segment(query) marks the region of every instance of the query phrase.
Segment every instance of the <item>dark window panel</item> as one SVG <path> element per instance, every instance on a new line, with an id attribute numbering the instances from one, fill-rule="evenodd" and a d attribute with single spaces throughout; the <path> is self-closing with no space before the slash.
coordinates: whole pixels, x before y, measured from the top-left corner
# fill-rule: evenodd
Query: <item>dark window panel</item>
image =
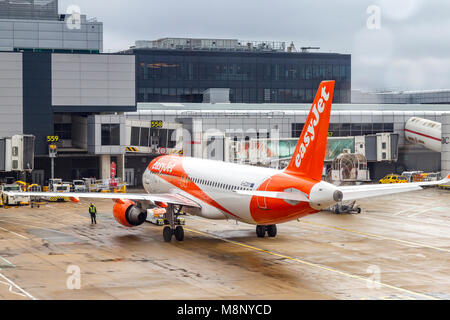
<path id="1" fill-rule="evenodd" d="M 116 145 L 120 145 L 120 124 L 112 124 L 110 125 L 111 131 L 110 133 L 111 137 L 111 145 L 118 146 Z"/>
<path id="2" fill-rule="evenodd" d="M 131 130 L 131 145 L 133 146 L 137 146 L 139 145 L 140 137 L 140 128 L 138 127 L 132 127 Z"/>
<path id="3" fill-rule="evenodd" d="M 120 124 L 102 124 L 101 127 L 101 144 L 107 146 L 115 146 L 120 145 Z"/>
<path id="4" fill-rule="evenodd" d="M 140 143 L 139 145 L 144 147 L 148 147 L 149 145 L 149 133 L 150 129 L 148 128 L 143 128 L 142 126 L 140 136 Z"/>
<path id="5" fill-rule="evenodd" d="M 101 127 L 101 144 L 104 145 L 111 145 L 110 127 L 110 125 L 108 124 L 102 124 Z"/>

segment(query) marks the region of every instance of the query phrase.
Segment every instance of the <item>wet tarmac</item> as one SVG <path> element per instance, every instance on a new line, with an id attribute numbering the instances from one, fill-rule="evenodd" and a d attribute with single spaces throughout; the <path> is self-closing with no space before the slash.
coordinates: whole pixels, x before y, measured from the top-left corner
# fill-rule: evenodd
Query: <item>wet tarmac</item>
<path id="1" fill-rule="evenodd" d="M 301 220 L 279 225 L 277 238 L 257 238 L 254 226 L 228 221 L 214 221 L 186 216 L 185 242 L 165 243 L 162 238 L 162 228 L 148 223 L 131 230 L 117 224 L 112 216 L 112 200 L 95 201 L 99 212 L 96 225 L 90 225 L 87 200 L 79 203 L 53 203 L 37 208 L 24 207 L 0 210 L 0 299 L 295 299 L 450 299 L 450 191 L 428 189 L 423 191 L 359 201 L 364 213 L 354 215 L 325 212 L 309 216 Z"/>

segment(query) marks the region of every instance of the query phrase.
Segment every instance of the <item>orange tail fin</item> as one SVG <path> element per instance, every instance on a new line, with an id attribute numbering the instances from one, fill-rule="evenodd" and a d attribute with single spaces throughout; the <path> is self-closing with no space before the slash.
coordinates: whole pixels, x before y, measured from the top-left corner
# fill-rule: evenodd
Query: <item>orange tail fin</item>
<path id="1" fill-rule="evenodd" d="M 318 181 L 322 178 L 323 167 L 327 143 L 330 115 L 333 97 L 335 81 L 322 81 L 316 95 L 311 109 L 292 158 L 289 164 L 285 170 L 289 174 L 308 177 Z"/>

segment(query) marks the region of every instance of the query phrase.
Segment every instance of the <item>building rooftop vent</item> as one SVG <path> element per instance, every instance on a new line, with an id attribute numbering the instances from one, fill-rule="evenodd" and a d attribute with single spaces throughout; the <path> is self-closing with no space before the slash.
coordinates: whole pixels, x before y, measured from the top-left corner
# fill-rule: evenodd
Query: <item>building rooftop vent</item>
<path id="1" fill-rule="evenodd" d="M 230 89 L 228 88 L 209 88 L 203 92 L 203 103 L 220 104 L 229 104 L 230 102 Z"/>

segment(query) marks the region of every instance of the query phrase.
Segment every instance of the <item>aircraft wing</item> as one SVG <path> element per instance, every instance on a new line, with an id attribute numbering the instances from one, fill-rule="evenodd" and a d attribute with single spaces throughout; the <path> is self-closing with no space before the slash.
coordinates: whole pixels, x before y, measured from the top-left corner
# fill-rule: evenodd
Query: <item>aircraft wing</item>
<path id="1" fill-rule="evenodd" d="M 181 195 L 177 194 L 172 194 L 168 193 L 162 194 L 154 194 L 142 193 L 138 194 L 126 193 L 123 194 L 119 193 L 88 193 L 60 192 L 3 192 L 6 194 L 12 196 L 33 196 L 45 198 L 55 197 L 76 198 L 107 199 L 118 199 L 139 200 L 143 200 L 155 202 L 163 202 L 171 204 L 180 205 L 192 207 L 202 208 L 199 204 Z"/>
<path id="2" fill-rule="evenodd" d="M 450 175 L 445 179 L 438 181 L 409 183 L 389 184 L 364 185 L 356 186 L 343 186 L 338 188 L 343 194 L 343 201 L 347 201 L 356 200 L 364 198 L 374 197 L 379 196 L 412 191 L 419 190 L 426 186 L 433 186 L 438 185 L 445 184 L 450 182 Z"/>

